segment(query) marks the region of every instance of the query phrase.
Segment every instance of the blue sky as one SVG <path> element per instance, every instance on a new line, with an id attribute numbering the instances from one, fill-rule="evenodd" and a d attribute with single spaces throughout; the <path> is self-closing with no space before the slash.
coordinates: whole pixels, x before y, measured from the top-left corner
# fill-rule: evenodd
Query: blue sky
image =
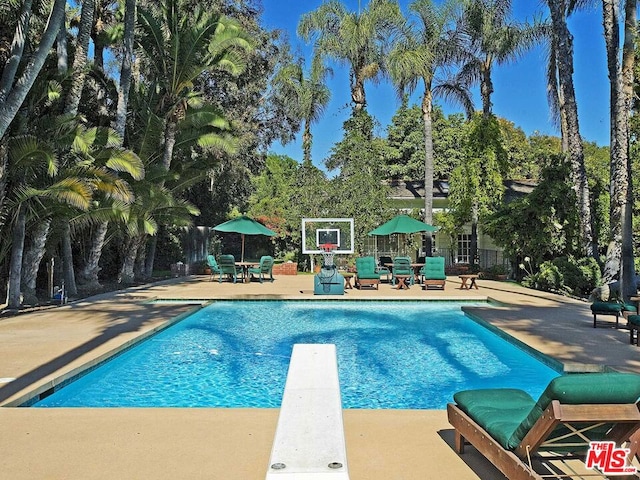
<path id="1" fill-rule="evenodd" d="M 574 79 L 578 105 L 581 134 L 585 140 L 595 142 L 599 145 L 609 145 L 609 90 L 606 66 L 606 56 L 602 31 L 602 17 L 600 8 L 593 8 L 576 14 L 570 19 L 569 26 L 574 38 Z M 531 51 L 515 64 L 493 67 L 494 92 L 492 99 L 494 114 L 511 120 L 528 134 L 537 131 L 544 134 L 560 135 L 550 120 L 546 93 L 545 54 L 541 47 Z M 335 75 L 327 81 L 333 95 L 322 119 L 311 128 L 314 138 L 312 152 L 313 162 L 321 168 L 333 145 L 342 138 L 342 124 L 350 115 L 348 70 L 331 63 Z M 304 13 L 314 10 L 322 4 L 322 0 L 263 0 L 263 25 L 269 28 L 278 28 L 287 32 L 294 51 L 302 54 L 309 63 L 312 49 L 296 36 L 296 30 L 299 18 Z M 385 80 L 378 85 L 366 84 L 367 109 L 379 122 L 378 134 L 384 136 L 391 119 L 399 105 L 399 101 L 389 81 Z M 547 9 L 540 3 L 532 0 L 514 1 L 514 18 L 520 20 L 531 19 L 534 13 L 541 11 L 547 16 Z M 274 144 L 269 151 L 300 160 L 303 155 L 299 133 L 296 141 L 286 145 Z M 449 113 L 460 111 L 458 107 L 435 100 Z M 345 5 L 354 11 L 358 10 L 358 0 L 342 0 Z M 477 86 L 474 91 L 476 109 L 482 109 Z M 400 0 L 400 4 L 406 14 L 410 0 Z M 361 0 L 364 8 L 368 0 Z"/>

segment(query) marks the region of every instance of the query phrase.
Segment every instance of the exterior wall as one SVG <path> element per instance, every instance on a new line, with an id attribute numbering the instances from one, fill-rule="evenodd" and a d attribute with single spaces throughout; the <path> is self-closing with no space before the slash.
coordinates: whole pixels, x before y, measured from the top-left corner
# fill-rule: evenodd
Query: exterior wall
<path id="1" fill-rule="evenodd" d="M 296 263 L 287 262 L 287 263 L 274 264 L 272 271 L 273 275 L 297 275 L 298 264 Z"/>

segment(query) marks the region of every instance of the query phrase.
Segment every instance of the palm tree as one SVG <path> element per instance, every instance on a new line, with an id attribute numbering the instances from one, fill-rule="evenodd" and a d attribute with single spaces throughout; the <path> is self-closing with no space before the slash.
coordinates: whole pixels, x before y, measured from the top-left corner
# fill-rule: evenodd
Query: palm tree
<path id="1" fill-rule="evenodd" d="M 635 270 L 633 252 L 632 217 L 633 195 L 631 177 L 631 160 L 629 152 L 629 117 L 632 107 L 634 81 L 636 29 L 636 17 L 637 5 L 635 1 L 625 1 L 625 35 L 622 56 L 622 66 L 620 62 L 620 50 L 618 12 L 618 1 L 603 0 L 603 20 L 607 51 L 609 75 L 611 86 L 611 162 L 610 244 L 608 251 L 602 280 L 607 284 L 618 277 L 621 283 L 621 291 L 627 300 L 636 292 Z"/>
<path id="2" fill-rule="evenodd" d="M 461 37 L 450 30 L 455 17 L 455 4 L 451 2 L 443 4 L 439 7 L 434 6 L 431 0 L 416 0 L 410 5 L 410 9 L 418 18 L 417 28 L 406 30 L 404 35 L 394 46 L 390 53 L 388 61 L 390 74 L 401 95 L 405 90 L 411 93 L 417 88 L 418 82 L 422 81 L 424 88 L 421 105 L 424 127 L 425 159 L 424 163 L 425 195 L 425 204 L 424 221 L 429 224 L 433 224 L 433 191 L 434 169 L 433 128 L 432 123 L 433 101 L 434 94 L 455 100 L 463 105 L 468 116 L 472 116 L 473 108 L 470 93 L 465 85 L 452 81 L 439 82 L 436 76 L 437 71 L 455 57 L 461 47 Z M 432 249 L 432 232 L 425 232 L 426 254 L 431 257 Z"/>
<path id="3" fill-rule="evenodd" d="M 55 0 L 46 28 L 37 47 L 25 63 L 19 78 L 15 80 L 16 71 L 11 70 L 7 77 L 2 79 L 2 84 L 0 88 L 0 139 L 3 137 L 18 111 L 41 70 L 63 22 L 66 10 L 66 0 Z M 26 32 L 22 30 L 22 26 L 18 25 L 14 39 L 19 43 L 25 41 Z M 17 59 L 22 60 L 21 53 Z M 26 14 L 31 15 L 30 9 Z"/>
<path id="4" fill-rule="evenodd" d="M 200 96 L 194 89 L 194 83 L 204 72 L 216 69 L 223 69 L 234 75 L 240 75 L 245 67 L 243 54 L 253 49 L 251 43 L 239 25 L 230 20 L 198 7 L 188 13 L 181 7 L 181 0 L 163 0 L 158 12 L 148 9 L 141 9 L 139 17 L 141 32 L 140 45 L 144 51 L 151 70 L 152 81 L 156 83 L 161 94 L 157 112 L 164 120 L 164 132 L 163 139 L 164 149 L 162 164 L 167 172 L 171 166 L 178 121 L 184 117 L 187 108 L 199 105 L 201 101 Z"/>
<path id="5" fill-rule="evenodd" d="M 350 81 L 351 97 L 356 112 L 366 107 L 365 82 L 379 80 L 384 69 L 384 62 L 390 41 L 402 24 L 402 15 L 397 2 L 390 0 L 371 0 L 367 8 L 361 12 L 356 13 L 348 12 L 344 4 L 336 0 L 330 0 L 315 10 L 302 16 L 298 26 L 298 33 L 306 42 L 314 40 L 319 55 L 331 57 L 350 67 Z"/>
<path id="6" fill-rule="evenodd" d="M 569 3 L 573 6 L 576 2 L 567 2 L 567 0 L 547 0 L 551 15 L 552 37 L 552 56 L 551 61 L 554 68 L 551 79 L 557 74 L 557 85 L 553 85 L 552 90 L 557 92 L 563 140 L 563 146 L 570 160 L 572 176 L 572 180 L 578 201 L 578 205 L 580 213 L 582 247 L 585 255 L 597 257 L 598 253 L 593 233 L 593 221 L 587 176 L 584 161 L 584 153 L 579 126 L 577 105 L 573 80 L 573 55 L 572 36 L 567 26 L 567 19 Z"/>
<path id="7" fill-rule="evenodd" d="M 283 97 L 285 102 L 292 106 L 297 116 L 302 119 L 304 124 L 302 137 L 303 155 L 303 162 L 307 165 L 311 164 L 311 152 L 312 142 L 311 125 L 319 120 L 329 102 L 331 93 L 324 82 L 326 77 L 331 74 L 331 70 L 325 67 L 321 57 L 316 54 L 313 58 L 308 78 L 305 78 L 302 65 L 293 63 L 286 66 L 279 71 L 274 81 Z"/>
<path id="8" fill-rule="evenodd" d="M 462 52 L 465 58 L 461 75 L 470 84 L 479 82 L 483 108 L 483 116 L 488 117 L 492 112 L 491 96 L 493 92 L 492 70 L 494 63 L 500 65 L 512 62 L 516 60 L 539 41 L 546 32 L 546 26 L 538 22 L 530 24 L 511 21 L 511 0 L 466 0 L 460 26 L 467 38 L 466 50 Z"/>
<path id="9" fill-rule="evenodd" d="M 483 107 L 484 120 L 479 126 L 490 126 L 492 114 L 491 96 L 493 92 L 492 69 L 494 64 L 501 65 L 514 61 L 521 55 L 536 44 L 546 32 L 546 26 L 537 22 L 529 24 L 511 21 L 511 0 L 465 0 L 460 28 L 467 38 L 466 47 L 461 54 L 464 59 L 459 78 L 466 84 L 479 83 Z M 478 195 L 474 195 L 470 209 L 471 222 L 472 226 L 470 251 L 472 263 L 477 260 L 477 228 L 479 220 L 480 208 L 477 201 Z"/>

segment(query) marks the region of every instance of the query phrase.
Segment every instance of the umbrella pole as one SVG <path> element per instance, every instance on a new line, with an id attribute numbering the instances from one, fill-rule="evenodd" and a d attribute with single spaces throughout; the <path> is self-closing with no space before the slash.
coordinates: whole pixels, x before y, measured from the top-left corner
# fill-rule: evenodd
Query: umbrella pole
<path id="1" fill-rule="evenodd" d="M 243 233 L 241 236 L 242 241 L 241 254 L 241 262 L 244 262 L 245 239 L 245 235 Z"/>

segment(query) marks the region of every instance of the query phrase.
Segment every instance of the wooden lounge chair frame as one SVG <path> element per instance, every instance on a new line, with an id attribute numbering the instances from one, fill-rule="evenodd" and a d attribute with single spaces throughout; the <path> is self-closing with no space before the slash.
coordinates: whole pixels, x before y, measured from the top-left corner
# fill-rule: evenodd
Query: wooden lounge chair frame
<path id="1" fill-rule="evenodd" d="M 541 480 L 548 476 L 537 473 L 533 467 L 532 458 L 537 452 L 549 447 L 578 446 L 574 443 L 570 444 L 562 443 L 570 435 L 573 439 L 577 435 L 584 440 L 583 446 L 588 445 L 589 440 L 586 435 L 588 431 L 604 424 L 614 424 L 607 436 L 606 440 L 621 445 L 633 438 L 639 438 L 637 432 L 640 427 L 640 412 L 637 404 L 563 404 L 553 399 L 541 416 L 514 450 L 508 450 L 495 440 L 477 423 L 456 405 L 451 403 L 447 405 L 449 423 L 455 428 L 455 451 L 460 454 L 464 453 L 465 442 L 470 443 L 510 480 Z M 554 429 L 561 424 L 569 429 L 571 433 L 556 437 L 551 437 Z M 571 474 L 562 473 L 554 477 L 564 479 L 571 478 Z M 600 478 L 608 478 L 601 474 Z"/>

